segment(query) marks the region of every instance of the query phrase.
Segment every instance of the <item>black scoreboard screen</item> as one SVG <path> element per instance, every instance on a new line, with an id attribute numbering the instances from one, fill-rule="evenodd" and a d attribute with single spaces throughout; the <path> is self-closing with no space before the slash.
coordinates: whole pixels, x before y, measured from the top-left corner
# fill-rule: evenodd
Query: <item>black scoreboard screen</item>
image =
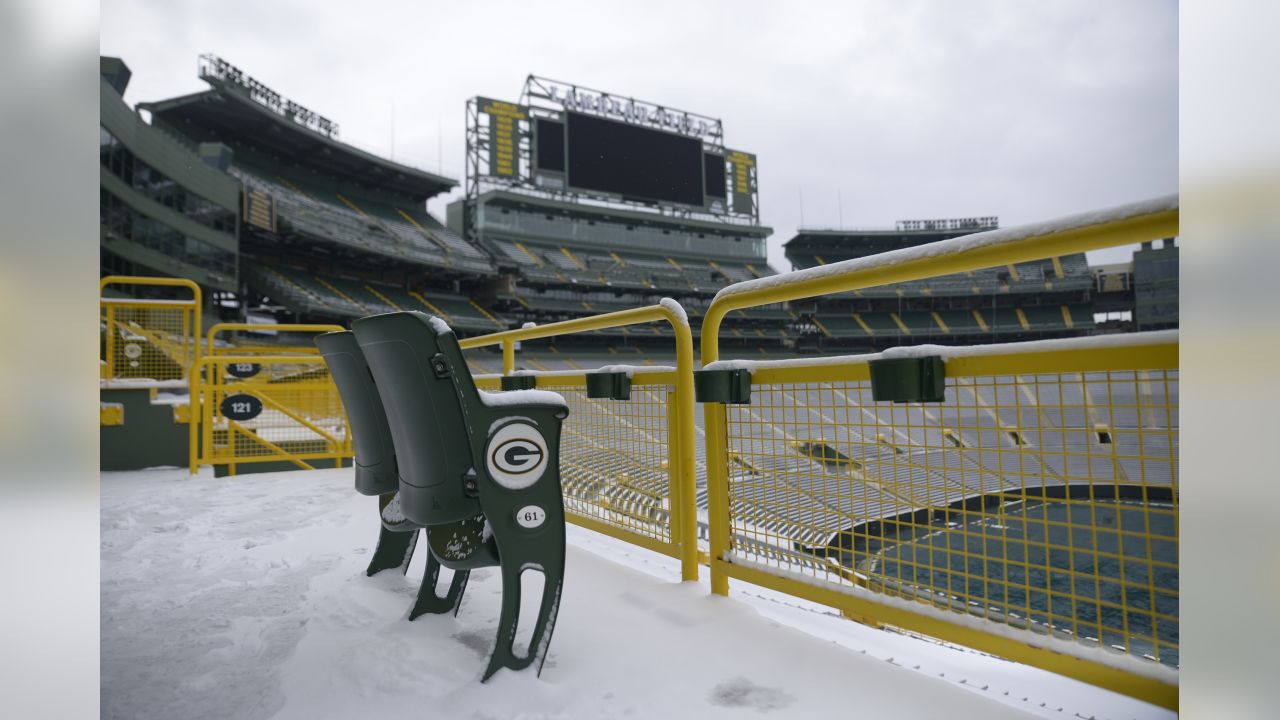
<path id="1" fill-rule="evenodd" d="M 564 146 L 565 140 L 563 123 L 540 118 L 536 120 L 535 133 L 535 156 L 537 169 L 564 172 L 565 168 Z"/>
<path id="2" fill-rule="evenodd" d="M 698 139 L 587 115 L 569 112 L 567 116 L 567 184 L 572 187 L 615 194 L 631 199 L 678 203 L 693 206 L 704 205 L 704 164 L 702 144 Z"/>
<path id="3" fill-rule="evenodd" d="M 710 198 L 726 199 L 726 181 L 725 158 L 719 154 L 707 153 L 703 156 L 704 164 L 705 194 Z"/>

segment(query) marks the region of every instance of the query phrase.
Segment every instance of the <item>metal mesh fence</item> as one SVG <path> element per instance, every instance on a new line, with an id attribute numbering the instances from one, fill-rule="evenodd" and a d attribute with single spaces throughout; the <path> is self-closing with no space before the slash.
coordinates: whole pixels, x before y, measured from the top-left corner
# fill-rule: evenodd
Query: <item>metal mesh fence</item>
<path id="1" fill-rule="evenodd" d="M 856 586 L 1038 633 L 1072 638 L 1174 666 L 1178 665 L 1178 374 L 1175 370 L 948 377 L 945 403 L 935 404 L 874 403 L 868 381 L 754 385 L 751 405 L 727 405 L 731 546 L 735 558 L 840 586 Z"/>
<path id="2" fill-rule="evenodd" d="M 194 327 L 195 303 L 190 301 L 152 301 L 103 298 L 100 302 L 100 327 L 102 335 L 101 360 L 103 364 L 102 378 L 107 380 L 140 379 L 159 381 L 185 381 L 197 354 Z"/>
<path id="3" fill-rule="evenodd" d="M 229 359 L 209 358 L 202 359 L 202 463 L 227 464 L 285 460 L 301 467 L 315 466 L 310 461 L 328 459 L 337 461 L 352 455 L 347 420 L 336 388 L 322 358 L 308 356 L 295 359 L 234 357 Z"/>
<path id="4" fill-rule="evenodd" d="M 674 387 L 667 385 L 632 385 L 630 400 L 589 399 L 583 386 L 540 384 L 538 388 L 560 393 L 569 404 L 570 412 L 563 426 L 560 457 L 562 482 L 566 508 L 569 512 L 666 543 L 672 543 L 668 402 Z"/>

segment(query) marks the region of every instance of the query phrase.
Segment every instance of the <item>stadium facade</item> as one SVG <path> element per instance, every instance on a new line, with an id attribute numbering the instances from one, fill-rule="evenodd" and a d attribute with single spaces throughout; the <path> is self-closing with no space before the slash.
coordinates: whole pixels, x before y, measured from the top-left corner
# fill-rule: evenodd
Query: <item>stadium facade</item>
<path id="1" fill-rule="evenodd" d="M 120 58 L 101 58 L 101 272 L 186 277 L 206 288 L 208 319 L 346 323 L 363 315 L 402 309 L 422 310 L 445 318 L 464 336 L 634 307 L 672 296 L 687 310 L 696 335 L 701 315 L 717 291 L 734 282 L 772 275 L 765 246 L 772 229 L 759 223 L 756 156 L 726 148 L 721 121 L 530 75 L 517 103 L 475 97 L 468 102 L 467 173 L 464 196 L 448 205 L 446 223 L 426 212 L 426 201 L 458 187 L 458 181 L 370 153 L 340 140 L 338 123 L 298 105 L 219 57 L 201 56 L 198 73 L 209 89 L 129 108 L 122 99 L 131 72 Z M 733 313 L 724 324 L 724 351 L 733 356 L 765 356 L 782 352 L 870 351 L 915 343 L 965 344 L 1076 336 L 1108 331 L 1176 327 L 1176 247 L 1168 240 L 1162 248 L 1144 247 L 1127 266 L 1090 269 L 1083 254 Z M 995 217 L 952 221 L 903 221 L 894 229 L 862 231 L 801 229 L 784 247 L 795 270 L 942 240 L 995 227 Z M 589 360 L 631 355 L 646 363 L 669 355 L 669 328 L 652 326 L 601 331 L 550 342 L 525 354 L 536 369 L 568 351 Z M 655 150 L 689 154 L 688 168 L 653 168 L 665 185 L 616 185 L 609 170 L 638 161 Z M 613 147 L 630 146 L 597 168 L 580 160 L 590 142 Z M 1094 313 L 1113 313 L 1124 321 L 1095 324 Z M 687 140 L 688 147 L 652 145 Z"/>

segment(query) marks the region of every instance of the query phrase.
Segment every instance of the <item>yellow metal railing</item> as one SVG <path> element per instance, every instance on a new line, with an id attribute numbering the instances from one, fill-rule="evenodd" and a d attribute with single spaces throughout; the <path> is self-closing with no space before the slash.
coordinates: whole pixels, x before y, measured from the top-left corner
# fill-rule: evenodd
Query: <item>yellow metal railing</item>
<path id="1" fill-rule="evenodd" d="M 196 416 L 190 443 L 190 471 L 194 474 L 200 465 L 226 465 L 233 475 L 240 464 L 285 461 L 301 469 L 314 469 L 316 460 L 332 460 L 336 467 L 353 454 L 348 422 L 335 385 L 321 355 L 298 353 L 270 355 L 257 354 L 204 356 L 191 372 L 191 399 Z"/>
<path id="2" fill-rule="evenodd" d="M 293 333 L 312 333 L 316 334 L 346 330 L 343 326 L 332 324 L 273 324 L 251 323 L 219 323 L 212 326 L 206 333 L 206 344 L 209 354 L 235 355 L 258 354 L 290 354 L 295 353 L 318 354 L 318 349 L 310 339 L 300 344 L 289 344 L 265 342 L 241 336 L 233 341 L 225 340 L 226 336 L 235 333 L 258 332 Z"/>
<path id="3" fill-rule="evenodd" d="M 685 561 L 683 536 L 694 538 L 690 545 L 696 549 L 696 515 L 691 513 L 695 527 L 687 530 L 685 508 L 690 506 L 678 500 L 682 486 L 678 471 L 680 433 L 677 429 L 676 372 L 672 370 L 644 371 L 637 366 L 632 374 L 629 400 L 594 399 L 587 396 L 586 373 L 527 373 L 536 380 L 536 387 L 561 394 L 567 402 L 571 412 L 562 429 L 559 465 L 568 519 L 576 524 Z M 484 389 L 497 390 L 500 385 L 500 376 L 483 376 L 476 381 Z M 688 559 L 688 579 L 696 579 L 696 556 Z"/>
<path id="4" fill-rule="evenodd" d="M 295 450 L 306 453 L 312 461 L 313 444 L 301 441 L 280 443 L 250 442 L 243 432 L 239 444 L 222 445 L 202 453 L 200 448 L 209 447 L 213 439 L 210 428 L 221 428 L 228 423 L 219 417 L 220 409 L 202 406 L 202 400 L 216 399 L 218 383 L 228 380 L 237 384 L 254 378 L 266 368 L 269 377 L 280 370 L 251 359 L 258 356 L 319 356 L 314 343 L 290 344 L 264 343 L 237 338 L 233 343 L 227 338 L 233 333 L 265 330 L 300 334 L 339 331 L 345 329 L 338 325 L 316 324 L 217 323 L 207 331 L 205 341 L 207 362 L 202 372 L 192 375 L 192 397 L 199 422 L 191 424 L 189 440 L 190 471 L 194 474 L 200 464 L 227 464 L 234 473 L 234 465 L 248 457 L 266 457 L 270 460 L 285 460 L 301 467 L 310 465 L 293 456 Z M 267 407 L 275 426 L 268 434 L 306 438 L 312 431 L 301 418 L 326 418 L 331 416 L 336 388 L 328 378 L 327 367 L 311 363 L 305 372 L 321 384 L 315 387 L 294 386 L 287 392 L 276 391 L 269 396 L 278 407 Z M 348 440 L 338 444 L 341 459 L 352 456 L 354 450 Z M 228 356 L 237 356 L 237 362 L 227 361 Z M 303 380 L 306 376 L 298 375 L 292 382 Z M 291 423 L 294 427 L 292 431 L 286 429 Z"/>
<path id="5" fill-rule="evenodd" d="M 504 375 L 515 372 L 515 342 L 653 322 L 668 322 L 674 330 L 676 343 L 676 368 L 663 371 L 635 368 L 631 380 L 631 400 L 590 399 L 586 394 L 586 373 L 530 373 L 539 388 L 560 392 L 570 404 L 570 414 L 563 427 L 561 470 L 569 521 L 680 559 L 683 580 L 698 579 L 697 521 L 695 495 L 696 472 L 694 443 L 693 348 L 692 336 L 683 310 L 671 300 L 656 305 L 460 340 L 463 349 L 501 345 Z M 479 378 L 480 386 L 496 390 L 499 378 Z"/>
<path id="6" fill-rule="evenodd" d="M 201 290 L 197 284 L 186 279 L 125 276 L 108 276 L 100 279 L 100 323 L 102 335 L 101 364 L 101 379 L 109 383 L 146 381 L 183 383 L 201 354 L 199 339 L 202 302 Z M 158 299 L 112 298 L 104 296 L 108 286 L 161 286 L 183 288 L 191 293 L 190 299 Z"/>
<path id="7" fill-rule="evenodd" d="M 865 358 L 752 363 L 752 400 L 747 405 L 704 404 L 712 592 L 726 594 L 731 577 L 831 605 L 858 619 L 903 627 L 1060 673 L 1168 707 L 1177 706 L 1177 339 L 1163 334 L 1102 343 L 1091 339 L 947 350 L 945 403 L 874 403 Z M 1179 225 L 1176 197 L 1099 213 L 946 241 L 918 250 L 886 254 L 732 286 L 721 291 L 706 313 L 702 330 L 703 366 L 717 370 L 719 323 L 733 310 L 1175 236 Z"/>
<path id="8" fill-rule="evenodd" d="M 750 404 L 704 404 L 709 563 L 713 593 L 726 594 L 730 577 L 826 604 L 865 622 L 889 624 L 1046 669 L 1168 707 L 1177 708 L 1178 626 L 1178 343 L 1174 333 L 1148 333 L 1101 341 L 1090 338 L 928 351 L 946 358 L 944 402 L 893 404 L 872 399 L 868 356 L 752 363 Z M 692 334 L 680 305 L 667 300 L 657 305 L 463 339 L 462 349 L 501 346 L 503 375 L 515 375 L 517 342 L 665 321 L 675 330 L 676 368 L 630 368 L 630 400 L 588 398 L 586 372 L 527 372 L 537 387 L 561 393 L 571 405 L 562 435 L 561 470 L 569 521 L 681 560 L 683 580 L 698 578 L 697 433 L 694 410 Z M 138 315 L 121 315 L 129 301 L 104 300 L 104 373 L 118 373 L 121 343 L 145 344 L 186 371 L 192 394 L 191 466 L 285 461 L 302 468 L 351 456 L 350 433 L 335 386 L 315 349 L 251 345 L 217 348 L 220 334 L 262 327 L 222 323 L 207 333 L 208 354 L 201 356 L 198 286 L 193 301 L 146 302 Z M 718 370 L 721 320 L 736 310 L 1177 236 L 1177 199 L 1167 198 L 1105 212 L 983 234 L 729 286 L 709 306 L 702 324 L 702 362 Z M 338 326 L 271 326 L 288 333 L 337 330 Z M 499 389 L 500 376 L 477 376 L 480 388 Z M 105 278 L 107 282 L 173 284 L 145 278 Z M 187 319 L 158 321 L 162 310 Z"/>

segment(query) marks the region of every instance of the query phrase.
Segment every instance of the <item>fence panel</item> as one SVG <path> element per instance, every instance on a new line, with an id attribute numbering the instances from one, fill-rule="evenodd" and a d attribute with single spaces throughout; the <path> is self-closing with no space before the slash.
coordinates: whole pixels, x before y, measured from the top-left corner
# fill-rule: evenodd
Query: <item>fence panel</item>
<path id="1" fill-rule="evenodd" d="M 101 379 L 111 383 L 128 383 L 142 381 L 185 383 L 192 367 L 200 356 L 199 335 L 202 299 L 199 287 L 189 280 L 145 277 L 109 276 L 100 280 Z M 160 299 L 118 298 L 104 296 L 106 288 L 122 286 L 160 286 L 181 288 L 190 298 Z"/>
<path id="2" fill-rule="evenodd" d="M 730 576 L 830 605 L 862 620 L 896 625 L 1043 668 L 1176 709 L 1178 653 L 1177 332 L 970 348 L 930 348 L 925 354 L 947 356 L 945 402 L 896 404 L 872 400 L 868 356 L 751 364 L 751 404 L 705 403 L 710 559 L 713 592 L 726 594 Z M 1178 197 L 1172 196 L 1043 223 L 993 231 L 910 249 L 733 285 L 718 294 L 702 321 L 702 361 L 712 371 L 732 368 L 718 361 L 720 322 L 734 310 L 958 273 L 1178 235 Z"/>
<path id="3" fill-rule="evenodd" d="M 321 356 L 300 353 L 292 355 L 215 355 L 202 358 L 193 374 L 192 388 L 193 406 L 199 408 L 198 438 L 193 438 L 192 473 L 202 464 L 226 465 L 233 475 L 240 464 L 284 461 L 302 469 L 313 469 L 319 461 L 332 461 L 336 467 L 353 454 L 348 423 L 338 393 Z"/>
<path id="4" fill-rule="evenodd" d="M 683 310 L 674 301 L 665 300 L 658 305 L 465 339 L 459 343 L 464 349 L 502 345 L 504 373 L 514 373 L 516 342 L 659 321 L 668 322 L 675 332 L 676 368 L 630 367 L 631 396 L 627 401 L 587 398 L 586 373 L 529 372 L 537 387 L 561 393 L 570 404 L 570 413 L 563 426 L 561 469 L 567 515 L 571 522 L 680 559 L 683 580 L 698 579 L 697 518 L 695 500 L 695 464 L 692 336 Z M 485 389 L 498 390 L 502 382 L 499 376 L 480 376 L 476 382 Z"/>
<path id="5" fill-rule="evenodd" d="M 680 482 L 671 451 L 676 442 L 674 371 L 637 373 L 632 377 L 629 400 L 588 398 L 585 374 L 572 375 L 528 373 L 536 379 L 537 387 L 563 395 L 571 411 L 563 424 L 560 455 L 561 475 L 566 509 L 572 522 L 680 559 Z"/>
<path id="6" fill-rule="evenodd" d="M 977 356 L 967 359 L 968 369 L 948 370 L 945 403 L 874 402 L 864 359 L 853 358 L 849 367 L 757 369 L 750 405 L 727 405 L 729 561 L 793 580 L 902 599 L 931 610 L 983 619 L 1002 626 L 1178 667 L 1178 503 L 1177 499 L 1178 377 L 1176 367 L 1136 367 L 1122 356 L 1086 372 L 1045 372 L 1059 359 L 1046 352 L 1024 369 L 991 374 Z"/>

